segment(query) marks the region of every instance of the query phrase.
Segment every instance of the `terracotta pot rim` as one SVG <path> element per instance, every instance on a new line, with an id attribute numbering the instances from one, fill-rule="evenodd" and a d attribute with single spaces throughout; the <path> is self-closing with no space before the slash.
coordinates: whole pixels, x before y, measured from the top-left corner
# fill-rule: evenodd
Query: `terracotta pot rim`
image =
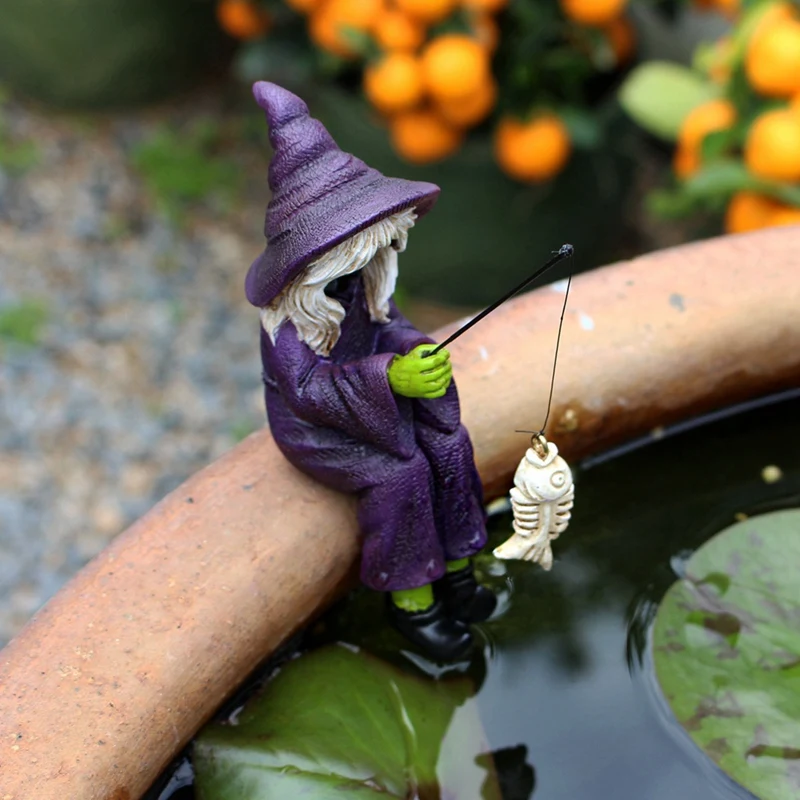
<path id="1" fill-rule="evenodd" d="M 343 589 L 358 553 L 353 500 L 322 488 L 286 464 L 266 430 L 254 434 L 173 492 L 107 547 L 44 607 L 0 655 L 0 779 L 2 799 L 138 798 L 243 677 Z M 564 455 L 579 458 L 697 413 L 800 384 L 800 230 L 789 228 L 686 245 L 582 275 L 574 280 L 563 334 L 549 434 Z M 510 303 L 451 347 L 465 422 L 474 440 L 476 460 L 490 498 L 504 491 L 526 444 L 513 430 L 537 425 L 547 399 L 552 351 L 563 296 L 556 287 L 546 287 Z"/>

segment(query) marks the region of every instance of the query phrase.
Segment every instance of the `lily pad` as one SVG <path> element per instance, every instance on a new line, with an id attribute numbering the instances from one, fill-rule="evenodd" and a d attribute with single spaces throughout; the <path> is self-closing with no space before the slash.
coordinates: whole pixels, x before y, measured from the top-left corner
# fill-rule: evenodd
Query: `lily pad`
<path id="1" fill-rule="evenodd" d="M 686 577 L 670 587 L 658 610 L 654 633 L 654 660 L 658 681 L 676 717 L 699 747 L 735 780 L 761 798 L 776 800 L 800 797 L 800 588 L 800 510 L 783 510 L 748 519 L 723 531 L 700 548 L 688 561 Z"/>
<path id="2" fill-rule="evenodd" d="M 344 798 L 446 798 L 450 800 L 502 800 L 492 760 L 484 755 L 488 750 L 468 679 L 441 681 L 419 678 L 365 653 L 340 646 L 330 646 L 292 661 L 242 713 L 236 725 L 209 725 L 195 743 L 194 758 L 197 786 L 201 800 L 281 800 L 294 797 L 310 800 L 340 800 Z"/>

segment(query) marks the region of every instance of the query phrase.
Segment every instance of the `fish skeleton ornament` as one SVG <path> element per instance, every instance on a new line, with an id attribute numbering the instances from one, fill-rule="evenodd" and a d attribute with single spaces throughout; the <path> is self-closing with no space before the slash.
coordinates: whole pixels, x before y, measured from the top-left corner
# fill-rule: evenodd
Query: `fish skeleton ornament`
<path id="1" fill-rule="evenodd" d="M 550 571 L 553 561 L 551 543 L 568 527 L 574 500 L 574 485 L 571 471 L 565 460 L 559 454 L 556 445 L 547 441 L 542 433 L 532 437 L 531 444 L 516 471 L 510 495 L 514 518 L 514 533 L 506 542 L 494 549 L 494 556 L 501 559 L 517 559 L 537 562 L 546 570 Z"/>

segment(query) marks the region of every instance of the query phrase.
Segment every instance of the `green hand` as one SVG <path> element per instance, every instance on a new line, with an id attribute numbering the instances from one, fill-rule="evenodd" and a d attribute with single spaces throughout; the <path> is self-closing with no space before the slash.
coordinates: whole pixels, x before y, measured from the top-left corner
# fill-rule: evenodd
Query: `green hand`
<path id="1" fill-rule="evenodd" d="M 424 354 L 434 349 L 436 345 L 424 344 L 418 346 L 405 356 L 396 355 L 389 365 L 387 373 L 391 389 L 394 393 L 405 397 L 430 399 L 440 397 L 444 395 L 452 379 L 452 368 L 447 350 L 441 350 L 436 354 L 426 358 Z"/>

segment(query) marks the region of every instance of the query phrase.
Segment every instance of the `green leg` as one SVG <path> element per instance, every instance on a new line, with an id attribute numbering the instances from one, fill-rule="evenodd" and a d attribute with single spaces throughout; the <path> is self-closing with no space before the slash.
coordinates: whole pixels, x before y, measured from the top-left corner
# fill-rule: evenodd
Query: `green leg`
<path id="1" fill-rule="evenodd" d="M 459 560 L 451 561 L 446 563 L 446 572 L 454 572 L 459 571 L 466 568 L 470 565 L 470 558 L 464 558 Z"/>
<path id="2" fill-rule="evenodd" d="M 434 599 L 432 585 L 428 584 L 414 589 L 395 591 L 391 593 L 393 603 L 398 607 L 407 612 L 416 612 L 423 611 L 429 608 L 433 605 Z"/>

